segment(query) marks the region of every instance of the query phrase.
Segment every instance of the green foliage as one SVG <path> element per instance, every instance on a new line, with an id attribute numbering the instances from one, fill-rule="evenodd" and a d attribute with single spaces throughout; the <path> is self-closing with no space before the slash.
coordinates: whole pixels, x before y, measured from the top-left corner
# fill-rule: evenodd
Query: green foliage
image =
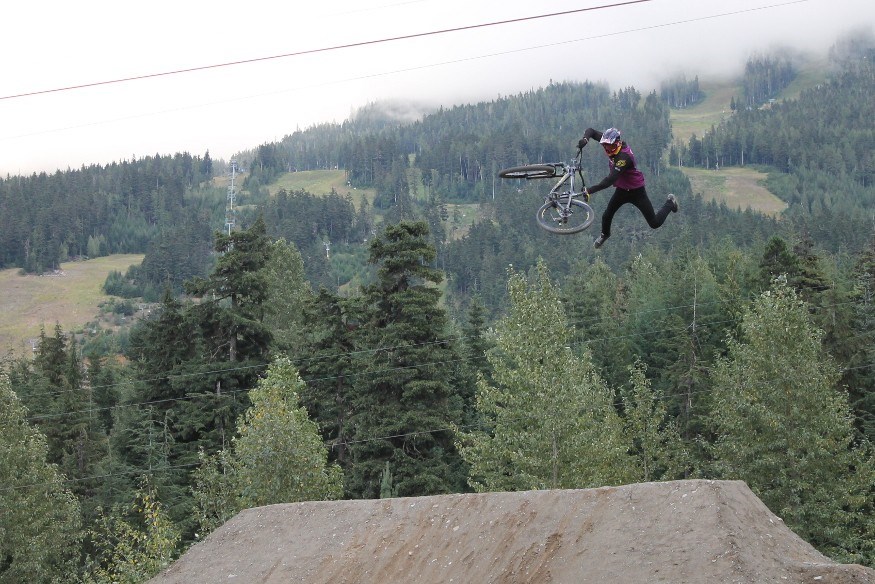
<path id="1" fill-rule="evenodd" d="M 361 215 L 357 216 L 352 201 L 334 192 L 321 196 L 299 191 L 290 193 L 281 189 L 277 194 L 269 199 L 264 206 L 264 220 L 270 227 L 271 236 L 284 239 L 294 246 L 306 260 L 306 278 L 315 285 L 337 285 L 332 277 L 326 257 L 325 245 L 336 247 L 355 241 L 360 242 L 362 237 L 369 237 L 368 233 L 362 233 L 355 223 L 364 220 Z"/>
<path id="2" fill-rule="evenodd" d="M 381 477 L 380 498 L 382 499 L 396 497 L 397 495 L 397 487 L 393 487 L 393 476 L 391 472 L 390 464 L 387 460 Z"/>
<path id="3" fill-rule="evenodd" d="M 267 374 L 250 393 L 251 406 L 238 421 L 237 435 L 234 441 L 234 452 L 242 502 L 247 507 L 276 503 L 339 498 L 342 492 L 342 473 L 338 466 L 327 463 L 328 452 L 320 438 L 317 425 L 308 418 L 306 410 L 300 406 L 299 395 L 303 382 L 288 358 L 279 358 L 273 362 Z"/>
<path id="4" fill-rule="evenodd" d="M 850 402 L 854 409 L 857 427 L 870 443 L 875 443 L 875 366 L 875 289 L 875 236 L 867 250 L 860 254 L 853 269 L 853 284 L 851 297 L 854 314 L 849 327 L 852 351 L 848 357 L 847 366 L 842 382 L 848 389 Z"/>
<path id="5" fill-rule="evenodd" d="M 871 58 L 859 58 L 851 63 L 847 63 L 826 83 L 802 92 L 797 99 L 785 100 L 768 109 L 741 109 L 700 138 L 693 136 L 683 154 L 683 165 L 712 166 L 716 161 L 721 166 L 760 164 L 770 167 L 769 187 L 790 206 L 786 214 L 796 232 L 807 231 L 817 244 L 828 249 L 864 249 L 870 234 L 875 184 L 875 152 L 870 146 L 875 138 L 875 129 L 864 121 L 875 117 L 875 100 L 865 98 L 875 92 L 875 65 Z M 786 79 L 788 63 L 773 69 L 768 62 L 760 62 L 756 67 L 758 81 L 757 100 L 779 86 L 766 78 L 776 73 Z"/>
<path id="6" fill-rule="evenodd" d="M 159 230 L 157 225 L 173 225 L 187 215 L 186 210 L 197 207 L 198 203 L 184 197 L 191 187 L 211 177 L 202 173 L 201 159 L 186 153 L 169 156 L 156 156 L 103 166 L 93 165 L 63 172 L 33 174 L 28 177 L 7 177 L 0 181 L 0 234 L 0 268 L 18 266 L 30 272 L 39 272 L 58 267 L 59 262 L 70 257 L 95 257 L 115 253 L 144 253 Z"/>
<path id="7" fill-rule="evenodd" d="M 328 452 L 320 437 L 317 427 L 300 404 L 299 393 L 305 386 L 289 358 L 278 358 L 272 364 L 267 374 L 250 393 L 251 405 L 238 420 L 237 433 L 230 452 L 224 449 L 212 456 L 200 455 L 201 464 L 196 472 L 193 490 L 198 524 L 204 536 L 242 509 L 270 504 L 314 500 L 327 500 L 341 498 L 343 478 L 340 467 L 328 462 Z"/>
<path id="8" fill-rule="evenodd" d="M 796 77 L 796 71 L 788 57 L 779 55 L 757 55 L 750 58 L 746 63 L 743 78 L 743 85 L 747 107 L 758 107 L 769 99 L 774 97 Z"/>
<path id="9" fill-rule="evenodd" d="M 464 459 L 471 465 L 470 483 L 477 491 L 591 487 L 628 482 L 635 474 L 634 463 L 627 453 L 631 445 L 624 435 L 622 422 L 613 407 L 612 394 L 598 375 L 587 350 L 579 357 L 573 355 L 568 344 L 571 338 L 557 288 L 551 283 L 544 263 L 540 262 L 531 282 L 523 275 L 511 271 L 508 286 L 511 304 L 510 312 L 496 327 L 496 348 L 487 355 L 493 370 L 491 383 L 481 376 L 477 390 L 477 408 L 484 430 L 459 433 L 460 450 Z"/>
<path id="10" fill-rule="evenodd" d="M 237 469 L 231 449 L 223 449 L 212 455 L 207 455 L 202 449 L 199 453 L 199 465 L 192 474 L 192 490 L 194 503 L 195 521 L 198 528 L 194 538 L 201 539 L 223 524 L 241 510 L 238 483 Z"/>
<path id="11" fill-rule="evenodd" d="M 659 392 L 654 390 L 645 375 L 646 367 L 639 360 L 630 369 L 630 377 L 631 387 L 623 391 L 622 400 L 624 412 L 623 420 L 627 435 L 633 442 L 633 455 L 636 459 L 640 480 L 646 481 L 675 479 L 684 477 L 690 461 L 676 424 L 669 419 L 667 407 L 663 395 Z"/>
<path id="12" fill-rule="evenodd" d="M 715 465 L 721 477 L 745 480 L 754 492 L 799 535 L 836 559 L 860 559 L 859 553 L 870 554 L 866 560 L 872 562 L 872 543 L 871 500 L 874 476 L 868 445 L 856 446 L 846 395 L 835 390 L 839 372 L 832 361 L 822 350 L 820 332 L 811 325 L 807 307 L 788 286 L 780 284 L 758 297 L 743 320 L 740 339 L 731 340 L 727 357 L 719 360 L 713 374 L 715 398 L 713 418 L 717 435 Z"/>
<path id="13" fill-rule="evenodd" d="M 673 108 L 685 108 L 693 105 L 701 101 L 705 96 L 704 92 L 700 90 L 698 75 L 692 80 L 687 80 L 686 75 L 681 75 L 672 80 L 661 83 L 660 88 L 660 98 L 666 102 Z"/>
<path id="14" fill-rule="evenodd" d="M 7 375 L 0 371 L 0 475 L 3 479 L 0 488 L 0 584 L 15 584 L 21 582 L 52 583 L 68 582 L 76 573 L 81 540 L 80 507 L 75 497 L 64 484 L 63 479 L 56 466 L 47 462 L 48 449 L 45 438 L 27 422 L 27 411 L 13 390 Z"/>
<path id="15" fill-rule="evenodd" d="M 134 503 L 127 510 L 117 506 L 109 515 L 101 513 L 97 524 L 89 533 L 98 551 L 93 558 L 89 558 L 86 575 L 84 579 L 85 584 L 137 584 L 150 578 L 168 566 L 175 556 L 179 533 L 163 509 L 154 486 L 145 481 L 137 492 Z"/>
<path id="16" fill-rule="evenodd" d="M 272 332 L 274 344 L 280 351 L 290 351 L 297 354 L 302 342 L 304 329 L 308 324 L 304 319 L 304 305 L 311 295 L 310 287 L 305 278 L 303 261 L 301 255 L 294 245 L 281 239 L 271 243 L 269 257 L 264 267 L 267 292 L 263 305 L 265 326 Z"/>
<path id="17" fill-rule="evenodd" d="M 424 222 L 403 222 L 389 227 L 370 244 L 370 262 L 377 267 L 377 281 L 364 289 L 363 298 L 355 313 L 358 323 L 354 340 L 363 358 L 357 360 L 358 374 L 350 396 L 348 459 L 345 465 L 347 494 L 354 497 L 375 498 L 379 495 L 381 477 L 386 461 L 390 461 L 399 496 L 408 496 L 457 492 L 463 489 L 465 470 L 453 444 L 450 425 L 461 420 L 464 406 L 454 387 L 459 358 L 454 346 L 446 339 L 447 315 L 439 305 L 441 273 L 430 265 L 437 253 L 428 240 L 428 228 Z"/>

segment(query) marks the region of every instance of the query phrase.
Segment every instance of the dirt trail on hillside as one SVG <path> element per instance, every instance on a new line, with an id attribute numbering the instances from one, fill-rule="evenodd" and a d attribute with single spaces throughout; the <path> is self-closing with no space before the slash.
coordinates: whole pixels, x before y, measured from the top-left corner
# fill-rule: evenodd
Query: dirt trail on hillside
<path id="1" fill-rule="evenodd" d="M 742 482 L 693 480 L 580 490 L 555 490 L 272 505 L 242 512 L 190 550 L 151 583 L 255 583 L 448 583 L 471 584 L 500 583 L 785 583 L 840 584 L 875 583 L 875 570 L 832 562 L 788 529 Z"/>

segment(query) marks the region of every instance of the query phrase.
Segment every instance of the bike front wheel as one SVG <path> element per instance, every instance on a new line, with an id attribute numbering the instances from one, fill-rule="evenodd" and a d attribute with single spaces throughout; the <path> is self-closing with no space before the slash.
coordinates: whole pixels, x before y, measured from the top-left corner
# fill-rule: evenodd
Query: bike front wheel
<path id="1" fill-rule="evenodd" d="M 551 165 L 539 164 L 535 164 L 503 169 L 498 172 L 500 178 L 515 179 L 528 179 L 549 178 L 557 176 L 555 167 Z"/>
<path id="2" fill-rule="evenodd" d="M 573 234 L 582 231 L 591 225 L 595 217 L 592 207 L 587 202 L 573 198 L 568 209 L 564 209 L 562 205 L 555 201 L 548 201 L 537 210 L 536 219 L 540 227 L 551 233 L 560 234 Z"/>

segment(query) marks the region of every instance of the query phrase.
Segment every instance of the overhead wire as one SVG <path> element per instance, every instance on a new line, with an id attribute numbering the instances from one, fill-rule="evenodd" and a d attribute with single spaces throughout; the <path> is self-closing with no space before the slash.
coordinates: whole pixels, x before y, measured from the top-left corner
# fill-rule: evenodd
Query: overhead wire
<path id="1" fill-rule="evenodd" d="M 473 337 L 462 335 L 419 343 L 397 345 L 337 353 L 333 352 L 327 355 L 305 356 L 293 358 L 291 362 L 301 365 L 315 361 L 326 360 L 336 360 L 343 357 L 409 349 L 462 342 Z M 125 386 L 135 383 L 146 383 L 165 380 L 171 381 L 179 379 L 203 377 L 224 373 L 266 368 L 270 366 L 269 362 L 250 365 L 212 369 L 204 371 L 177 374 L 173 373 L 141 379 L 127 379 L 113 383 L 92 385 L 87 388 L 91 390 Z M 656 329 L 620 335 L 587 338 L 574 345 L 574 347 L 605 341 L 646 336 L 668 332 L 680 332 L 688 329 L 693 325 L 687 325 L 664 329 Z M 627 317 L 639 316 L 648 314 L 721 304 L 721 300 L 656 308 L 626 313 Z M 53 397 L 83 390 L 79 388 L 71 388 L 63 390 L 28 394 L 27 398 L 42 397 Z M 612 320 L 613 316 L 608 315 L 582 320 L 569 320 L 567 324 L 573 328 L 585 323 L 595 323 Z M 693 324 L 703 327 L 739 322 L 737 318 L 717 321 L 699 321 Z M 824 306 L 818 308 L 827 309 L 864 302 L 851 300 Z M 363 373 L 356 373 L 315 379 L 307 379 L 303 381 L 322 381 L 347 376 L 357 376 Z M 407 365 L 397 369 L 434 365 L 434 363 Z M 393 370 L 370 371 L 374 374 L 389 372 Z"/>
<path id="2" fill-rule="evenodd" d="M 412 39 L 491 27 L 587 12 L 651 2 L 656 0 L 626 0 L 616 3 L 516 18 L 477 24 L 395 36 L 304 50 L 268 56 L 179 69 L 169 71 L 146 74 L 43 90 L 37 90 L 4 96 L 0 96 L 0 100 L 8 100 L 45 94 L 69 91 L 98 86 L 124 83 L 134 81 L 169 76 L 267 61 L 335 51 Z M 792 0 L 798 3 L 809 0 Z"/>
<path id="3" fill-rule="evenodd" d="M 238 65 L 273 59 L 278 59 L 312 53 L 343 49 L 372 44 L 395 41 L 445 33 L 536 19 L 592 10 L 609 8 L 652 1 L 653 0 L 634 0 L 614 4 L 522 18 L 441 30 L 349 44 L 258 58 L 159 73 L 85 84 L 68 87 L 37 91 L 0 97 L 0 100 L 9 99 L 54 92 L 67 91 L 100 85 L 104 85 L 170 75 L 174 75 L 208 69 Z M 608 36 L 690 22 L 780 6 L 805 2 L 810 0 L 792 0 L 792 1 L 754 8 L 671 23 L 639 28 L 634 30 L 611 33 L 603 36 Z M 243 367 L 220 369 L 211 371 L 158 377 L 148 380 L 138 380 L 142 382 L 177 377 L 181 378 L 210 375 L 238 370 L 267 367 L 269 363 Z M 609 340 L 620 338 L 669 332 L 680 332 L 690 327 L 685 327 L 642 332 L 614 337 L 606 337 L 587 339 L 584 343 L 588 344 L 601 340 Z M 444 429 L 425 430 L 402 434 L 345 442 L 346 443 L 364 442 L 371 440 L 381 440 L 419 434 L 449 431 L 453 428 L 442 428 Z M 382 373 L 431 365 L 437 365 L 460 361 L 465 359 L 411 365 L 402 367 L 371 372 L 366 373 Z M 130 405 L 152 405 L 169 401 L 177 401 L 188 398 L 173 398 L 165 400 L 158 400 Z M 708 323 L 697 323 L 698 326 L 711 326 L 724 323 L 733 322 L 733 319 Z M 457 338 L 431 342 L 426 344 L 441 344 L 467 338 L 458 336 Z M 90 479 L 103 478 L 115 475 L 110 474 L 91 477 L 84 477 L 70 480 L 82 481 Z M 109 408 L 102 408 L 95 410 L 86 410 L 69 413 L 91 413 L 107 409 L 117 408 L 123 406 L 113 406 Z M 379 348 L 341 354 L 344 355 L 385 350 L 387 348 Z M 870 368 L 875 365 L 865 365 L 840 370 L 845 371 Z M 688 305 L 671 308 L 664 308 L 655 310 L 667 310 L 691 307 L 695 305 Z M 117 384 L 110 384 L 96 387 L 108 387 L 130 383 L 125 381 Z M 310 381 L 319 381 L 336 378 L 334 376 L 309 380 Z M 197 466 L 191 463 L 190 465 L 180 465 L 175 468 Z M 235 394 L 247 390 L 236 390 L 228 393 Z M 39 416 L 32 419 L 40 419 L 53 416 Z M 121 474 L 133 474 L 144 469 L 139 470 Z M 552 45 L 543 45 L 535 48 L 540 48 Z M 359 375 L 364 373 L 358 374 L 348 374 L 347 376 Z M 603 317 L 594 320 L 602 320 L 608 317 Z M 315 359 L 328 357 L 315 357 Z M 697 305 L 702 306 L 704 302 Z M 410 346 L 405 345 L 398 348 Z"/>
<path id="4" fill-rule="evenodd" d="M 59 482 L 63 483 L 82 482 L 90 480 L 104 479 L 116 476 L 124 476 L 136 474 L 151 474 L 184 468 L 200 467 L 200 463 L 188 463 L 177 465 L 164 465 L 140 469 L 135 469 L 123 472 L 61 479 L 57 481 L 0 487 L 0 492 L 31 488 L 50 486 Z M 444 432 L 455 432 L 461 429 L 483 428 L 483 423 L 472 423 L 455 426 L 398 433 L 381 436 L 342 441 L 334 444 L 326 444 L 326 447 L 334 448 L 354 444 L 358 444 L 410 437 L 420 435 Z M 713 392 L 713 389 L 707 388 L 682 393 L 682 397 L 686 398 L 690 396 L 700 395 Z M 624 404 L 622 397 L 613 400 L 610 405 L 618 407 Z M 875 364 L 839 370 L 842 372 L 855 369 L 874 368 Z M 674 399 L 678 396 L 663 394 L 656 399 L 663 400 Z"/>
<path id="5" fill-rule="evenodd" d="M 731 16 L 807 2 L 812 0 L 789 0 L 779 3 L 704 16 L 579 38 L 440 62 L 340 79 L 335 79 L 321 83 L 222 100 L 110 119 L 16 135 L 0 137 L 0 140 L 9 140 L 83 128 L 129 120 L 191 110 L 269 96 L 385 76 L 529 51 L 626 34 Z M 578 11 L 567 11 L 455 28 L 351 44 L 307 50 L 302 52 L 285 54 L 204 66 L 106 81 L 96 82 L 54 89 L 34 91 L 0 97 L 0 101 L 57 92 L 69 91 L 84 88 L 192 72 L 283 58 L 355 47 L 359 45 L 376 44 L 420 36 L 441 34 L 473 28 L 502 25 L 518 21 L 546 18 Z M 636 0 L 635 1 L 588 8 L 579 10 L 597 10 L 654 0 Z"/>
<path id="6" fill-rule="evenodd" d="M 366 371 L 351 372 L 335 375 L 303 379 L 304 383 L 309 383 L 334 380 L 342 378 L 352 378 L 367 375 L 381 375 L 409 369 L 447 365 L 482 358 L 481 356 L 469 356 L 456 359 L 417 363 L 395 367 Z M 135 402 L 104 407 L 32 416 L 27 419 L 32 421 L 84 414 L 89 414 L 131 407 L 145 407 L 169 402 L 186 401 L 211 395 L 203 392 L 185 396 L 140 402 Z M 573 344 L 570 348 L 577 348 L 598 342 L 670 333 L 669 338 L 679 337 L 685 331 L 690 329 L 690 323 L 673 327 L 648 330 L 622 335 L 617 335 L 589 338 Z M 372 353 L 376 351 L 395 350 L 456 342 L 470 337 L 461 336 L 452 338 L 409 345 L 397 345 L 390 349 L 382 348 L 334 354 L 333 359 L 350 354 Z M 221 372 L 269 367 L 270 363 L 264 363 L 245 367 L 216 369 L 208 372 L 185 374 L 179 377 L 191 377 L 211 375 Z M 722 324 L 738 322 L 737 318 L 714 321 L 700 321 L 696 323 L 697 327 L 707 328 Z M 128 380 L 113 384 L 107 384 L 99 387 L 108 387 L 138 382 L 139 380 Z M 248 392 L 248 389 L 230 390 L 222 395 L 234 395 Z M 150 378 L 155 380 L 168 379 L 173 375 Z M 57 393 L 57 395 L 80 390 L 68 389 Z M 847 303 L 838 303 L 834 306 L 842 305 Z M 301 358 L 306 361 L 310 358 Z M 38 394 L 39 397 L 47 394 Z"/>

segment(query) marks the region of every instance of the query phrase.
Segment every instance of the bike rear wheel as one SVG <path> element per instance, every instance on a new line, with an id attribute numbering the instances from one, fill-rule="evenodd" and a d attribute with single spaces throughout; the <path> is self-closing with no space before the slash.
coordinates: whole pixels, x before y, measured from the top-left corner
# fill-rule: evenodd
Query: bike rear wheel
<path id="1" fill-rule="evenodd" d="M 557 176 L 555 166 L 543 164 L 535 164 L 503 169 L 498 172 L 500 178 L 515 179 L 526 179 L 549 178 Z"/>
<path id="2" fill-rule="evenodd" d="M 592 207 L 582 200 L 573 199 L 567 212 L 563 210 L 557 202 L 549 201 L 540 207 L 536 215 L 536 219 L 540 227 L 552 233 L 559 234 L 573 234 L 582 231 L 591 225 L 595 217 Z"/>

